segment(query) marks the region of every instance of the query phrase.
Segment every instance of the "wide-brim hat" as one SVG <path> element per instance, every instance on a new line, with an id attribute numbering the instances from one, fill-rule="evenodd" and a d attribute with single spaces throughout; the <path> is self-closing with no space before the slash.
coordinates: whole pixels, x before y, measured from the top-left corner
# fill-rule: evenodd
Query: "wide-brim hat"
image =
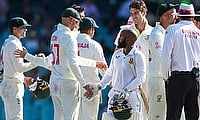
<path id="1" fill-rule="evenodd" d="M 183 16 L 187 16 L 185 17 L 189 16 L 187 17 L 192 16 L 200 16 L 200 14 L 195 14 L 194 8 L 193 4 L 188 5 L 190 4 L 181 3 L 179 8 L 178 13 L 174 13 L 173 15 L 175 15 L 179 17 L 180 15 L 180 17 Z"/>

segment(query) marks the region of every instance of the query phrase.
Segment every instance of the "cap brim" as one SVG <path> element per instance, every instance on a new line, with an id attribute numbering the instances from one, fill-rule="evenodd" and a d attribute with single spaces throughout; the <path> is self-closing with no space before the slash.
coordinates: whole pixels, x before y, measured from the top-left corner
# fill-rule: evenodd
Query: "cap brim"
<path id="1" fill-rule="evenodd" d="M 70 16 L 71 17 L 81 22 L 82 22 L 82 19 L 81 18 L 77 18 Z"/>
<path id="2" fill-rule="evenodd" d="M 200 21 L 200 16 L 197 16 L 194 18 L 196 21 Z"/>
<path id="3" fill-rule="evenodd" d="M 94 26 L 95 28 L 99 28 L 99 26 L 97 25 Z"/>
<path id="4" fill-rule="evenodd" d="M 200 16 L 200 14 L 194 14 L 184 15 L 186 14 L 173 13 L 173 15 L 182 17 L 183 16 L 189 17 L 190 16 Z"/>
<path id="5" fill-rule="evenodd" d="M 22 25 L 28 27 L 33 25 L 28 24 L 24 24 L 26 25 Z"/>

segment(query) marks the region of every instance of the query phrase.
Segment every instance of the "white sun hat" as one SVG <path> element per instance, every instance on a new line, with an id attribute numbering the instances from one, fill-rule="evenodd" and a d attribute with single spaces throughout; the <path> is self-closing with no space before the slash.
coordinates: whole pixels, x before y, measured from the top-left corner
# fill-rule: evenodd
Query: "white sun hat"
<path id="1" fill-rule="evenodd" d="M 174 13 L 173 15 L 180 16 L 200 16 L 200 14 L 195 14 L 194 8 L 193 4 L 188 5 L 190 4 L 181 3 L 179 8 L 178 13 Z"/>

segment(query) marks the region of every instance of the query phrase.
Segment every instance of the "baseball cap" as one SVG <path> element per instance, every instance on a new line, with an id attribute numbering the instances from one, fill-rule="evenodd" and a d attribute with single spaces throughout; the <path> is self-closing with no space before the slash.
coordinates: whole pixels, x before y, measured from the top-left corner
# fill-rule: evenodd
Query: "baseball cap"
<path id="1" fill-rule="evenodd" d="M 200 21 L 200 16 L 195 16 L 195 20 Z M 197 14 L 200 14 L 200 11 L 196 11 Z"/>
<path id="2" fill-rule="evenodd" d="M 26 26 L 30 26 L 32 25 L 28 24 L 26 20 L 20 17 L 13 17 L 15 18 L 11 18 L 8 23 L 8 27 L 10 28 L 15 27 Z"/>
<path id="3" fill-rule="evenodd" d="M 84 17 L 80 23 L 80 30 L 86 30 L 90 28 L 99 28 L 99 27 L 96 23 L 94 19 L 89 17 Z"/>
<path id="4" fill-rule="evenodd" d="M 164 3 L 160 5 L 157 10 L 157 16 L 160 17 L 166 12 L 171 9 L 173 8 L 177 9 L 179 5 L 180 4 L 178 4 Z"/>
<path id="5" fill-rule="evenodd" d="M 79 15 L 78 11 L 72 8 L 66 8 L 63 12 L 61 16 L 64 17 L 69 18 L 67 17 L 71 17 L 80 21 L 81 21 L 80 15 Z"/>

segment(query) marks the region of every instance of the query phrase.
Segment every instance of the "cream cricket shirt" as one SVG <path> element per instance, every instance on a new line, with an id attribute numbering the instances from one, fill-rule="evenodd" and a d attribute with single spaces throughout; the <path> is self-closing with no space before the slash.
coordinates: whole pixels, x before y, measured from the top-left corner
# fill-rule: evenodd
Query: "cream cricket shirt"
<path id="1" fill-rule="evenodd" d="M 137 88 L 145 81 L 146 75 L 146 67 L 145 56 L 141 52 L 136 49 L 132 48 L 132 49 L 127 56 L 123 53 L 123 49 L 116 50 L 112 57 L 111 62 L 109 67 L 99 84 L 103 87 L 104 87 L 108 84 L 110 80 L 112 81 L 113 89 L 121 91 L 123 88 L 127 88 L 129 91 Z"/>
<path id="2" fill-rule="evenodd" d="M 151 61 L 149 61 L 149 77 L 162 77 L 162 51 L 164 40 L 165 33 L 165 29 L 159 24 L 157 24 L 153 29 L 149 37 L 149 43 L 150 55 Z"/>
<path id="3" fill-rule="evenodd" d="M 142 32 L 139 36 L 134 44 L 134 47 L 141 51 L 145 56 L 146 58 L 147 71 L 147 75 L 149 75 L 148 68 L 149 70 L 148 66 L 149 68 L 149 62 L 151 59 L 149 55 L 149 35 L 150 35 L 153 28 L 153 27 L 147 24 L 145 27 L 145 30 L 143 31 Z"/>
<path id="4" fill-rule="evenodd" d="M 52 34 L 51 39 L 51 48 L 54 60 L 53 58 L 53 62 L 52 71 L 51 77 L 52 76 L 55 78 L 59 78 L 65 80 L 65 79 L 72 80 L 77 80 L 81 83 L 85 82 L 84 81 L 83 76 L 77 62 L 78 57 L 77 53 L 78 51 L 77 46 L 77 42 L 76 38 L 72 36 L 72 31 L 67 27 L 62 24 L 58 24 L 57 26 L 57 30 Z"/>
<path id="5" fill-rule="evenodd" d="M 104 61 L 106 64 L 106 62 L 103 51 L 102 47 L 99 43 L 92 39 L 91 39 L 89 35 L 84 33 L 80 33 L 77 38 L 78 44 L 78 55 L 82 57 L 98 61 Z M 98 82 L 100 80 L 99 77 L 99 72 L 98 68 L 92 67 L 81 66 L 81 70 L 86 81 L 89 82 Z"/>
<path id="6" fill-rule="evenodd" d="M 7 80 L 12 81 L 18 83 L 23 83 L 24 81 L 24 77 L 23 72 L 25 72 L 32 69 L 37 66 L 30 63 L 31 62 L 25 63 L 24 64 L 23 58 L 16 58 L 14 54 L 13 54 L 16 49 L 23 50 L 22 44 L 20 40 L 16 37 L 14 35 L 10 35 L 8 39 L 6 39 L 2 47 L 2 57 L 4 68 L 4 79 Z"/>

